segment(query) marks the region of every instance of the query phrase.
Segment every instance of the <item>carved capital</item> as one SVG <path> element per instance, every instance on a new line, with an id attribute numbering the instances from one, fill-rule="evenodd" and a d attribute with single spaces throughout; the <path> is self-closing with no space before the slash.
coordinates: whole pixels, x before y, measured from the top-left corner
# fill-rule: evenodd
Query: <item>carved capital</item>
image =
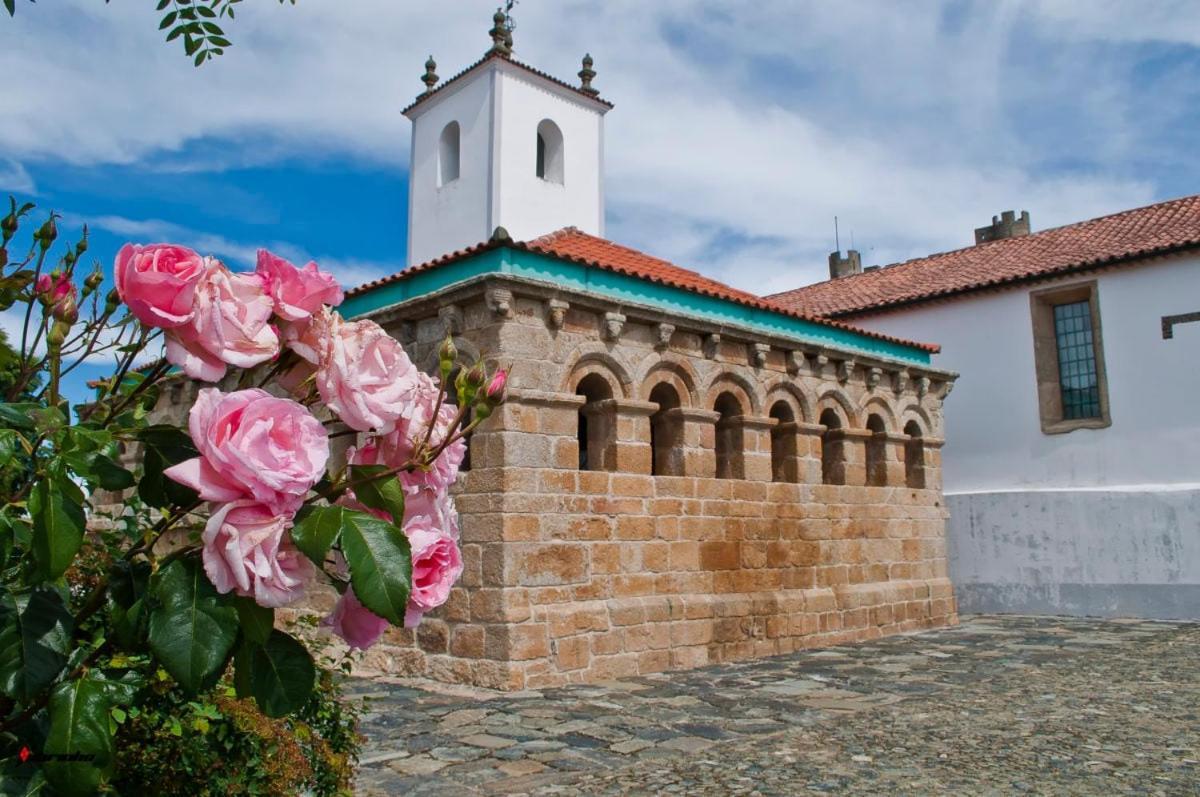
<path id="1" fill-rule="evenodd" d="M 707 359 L 715 359 L 719 351 L 721 342 L 721 335 L 718 333 L 711 333 L 705 337 L 703 349 L 704 355 Z"/>
<path id="2" fill-rule="evenodd" d="M 564 326 L 567 311 L 570 306 L 568 302 L 558 299 L 550 299 L 547 303 L 548 308 L 547 319 L 550 327 L 556 330 L 560 329 Z"/>
<path id="3" fill-rule="evenodd" d="M 771 348 L 769 344 L 761 343 L 755 343 L 752 350 L 751 357 L 753 364 L 760 369 L 766 365 L 768 355 Z"/>
<path id="4" fill-rule="evenodd" d="M 603 334 L 606 339 L 612 341 L 619 339 L 624 327 L 626 319 L 625 315 L 612 311 L 604 313 L 604 319 Z"/>
<path id="5" fill-rule="evenodd" d="M 496 316 L 508 319 L 512 318 L 514 314 L 513 309 L 513 295 L 510 290 L 503 288 L 491 288 L 486 293 L 485 300 L 487 305 Z"/>
<path id="6" fill-rule="evenodd" d="M 668 348 L 672 337 L 676 329 L 675 325 L 661 321 L 656 327 L 657 339 L 654 347 L 659 350 L 664 350 Z"/>
<path id="7" fill-rule="evenodd" d="M 836 373 L 838 381 L 844 384 L 850 380 L 852 376 L 855 364 L 853 359 L 846 359 L 837 362 Z"/>
<path id="8" fill-rule="evenodd" d="M 438 312 L 438 316 L 442 323 L 443 329 L 445 335 L 456 336 L 462 333 L 463 325 L 463 313 L 460 306 L 452 304 L 439 308 Z"/>

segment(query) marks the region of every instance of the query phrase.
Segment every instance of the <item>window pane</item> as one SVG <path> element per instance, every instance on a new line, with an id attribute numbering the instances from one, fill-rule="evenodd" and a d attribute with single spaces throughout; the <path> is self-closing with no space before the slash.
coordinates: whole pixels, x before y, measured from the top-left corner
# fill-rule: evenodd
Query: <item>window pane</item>
<path id="1" fill-rule="evenodd" d="M 1091 319 L 1090 301 L 1084 301 L 1060 305 L 1053 307 L 1064 420 L 1101 417 L 1099 388 Z"/>

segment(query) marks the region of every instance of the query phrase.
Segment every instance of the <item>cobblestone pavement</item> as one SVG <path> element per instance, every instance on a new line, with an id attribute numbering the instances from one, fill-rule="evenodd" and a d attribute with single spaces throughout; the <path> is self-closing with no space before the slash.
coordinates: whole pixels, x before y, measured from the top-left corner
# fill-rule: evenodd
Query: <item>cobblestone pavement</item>
<path id="1" fill-rule="evenodd" d="M 1200 794 L 1200 624 L 981 616 L 965 618 L 960 627 L 681 673 L 666 673 L 599 685 L 510 693 L 422 691 L 403 684 L 355 681 L 351 689 L 372 696 L 362 729 L 368 738 L 357 785 L 362 795 L 483 794 L 941 794 Z"/>

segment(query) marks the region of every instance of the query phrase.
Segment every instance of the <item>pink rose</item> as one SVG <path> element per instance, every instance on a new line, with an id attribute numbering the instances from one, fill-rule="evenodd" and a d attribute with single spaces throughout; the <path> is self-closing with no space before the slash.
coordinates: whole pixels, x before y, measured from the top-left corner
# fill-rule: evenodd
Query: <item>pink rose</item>
<path id="1" fill-rule="evenodd" d="M 209 519 L 204 532 L 202 558 L 205 570 L 218 592 L 223 594 L 233 590 L 240 595 L 253 598 L 262 607 L 277 607 L 285 605 L 301 596 L 305 581 L 314 573 L 310 561 L 294 547 L 287 532 L 292 523 L 287 515 L 277 514 L 263 504 L 250 500 L 240 500 L 222 505 Z"/>
<path id="2" fill-rule="evenodd" d="M 55 304 L 70 295 L 75 295 L 75 288 L 67 274 L 54 275 L 48 274 L 41 274 L 35 284 L 35 293 L 46 305 Z"/>
<path id="3" fill-rule="evenodd" d="M 341 288 L 332 275 L 320 271 L 315 262 L 308 263 L 303 269 L 299 269 L 288 261 L 261 248 L 258 252 L 256 271 L 264 281 L 267 292 L 273 300 L 275 313 L 283 320 L 292 322 L 304 320 L 320 310 L 323 305 L 338 306 L 343 300 L 344 296 Z"/>
<path id="4" fill-rule="evenodd" d="M 388 621 L 374 614 L 357 599 L 352 587 L 348 587 L 339 599 L 332 613 L 322 624 L 332 626 L 333 632 L 347 642 L 350 647 L 365 650 L 377 642 L 389 625 Z"/>
<path id="5" fill-rule="evenodd" d="M 508 374 L 506 370 L 500 369 L 494 375 L 486 390 L 485 394 L 488 401 L 494 405 L 498 405 L 504 401 Z"/>
<path id="6" fill-rule="evenodd" d="M 168 468 L 165 472 L 170 478 L 197 490 L 202 500 L 220 502 L 252 498 L 266 505 L 272 512 L 290 514 L 297 510 L 307 492 L 324 474 L 329 452 L 328 438 L 324 426 L 301 405 L 291 400 L 274 397 L 260 389 L 248 389 L 226 394 L 214 388 L 200 390 L 189 416 L 189 432 L 200 456 Z"/>
<path id="7" fill-rule="evenodd" d="M 329 329 L 327 342 L 318 367 L 316 382 L 319 393 L 326 404 L 350 428 L 360 431 L 390 432 L 410 410 L 417 384 L 418 372 L 399 343 L 373 321 L 347 322 L 335 315 Z"/>
<path id="8" fill-rule="evenodd" d="M 412 586 L 404 624 L 409 628 L 417 627 L 423 614 L 445 603 L 449 596 L 451 588 L 461 575 L 463 568 L 462 558 L 454 539 L 437 527 L 433 518 L 426 516 L 417 516 L 405 524 L 404 531 L 410 543 L 412 554 Z"/>
<path id="9" fill-rule="evenodd" d="M 330 338 L 330 331 L 335 323 L 341 320 L 340 315 L 326 307 L 322 307 L 309 318 L 293 322 L 285 322 L 280 325 L 281 334 L 286 346 L 308 363 L 315 366 L 320 363 L 327 349 Z"/>
<path id="10" fill-rule="evenodd" d="M 360 448 L 349 451 L 347 456 L 349 463 L 359 465 L 382 464 L 396 470 L 406 465 L 428 433 L 430 447 L 435 448 L 448 437 L 452 423 L 457 414 L 457 408 L 444 402 L 439 409 L 432 433 L 427 432 L 437 401 L 438 388 L 435 382 L 425 374 L 419 372 L 416 376 L 417 385 L 408 414 L 392 432 L 375 436 Z M 432 463 L 412 471 L 400 473 L 401 482 L 407 487 L 423 486 L 442 492 L 455 481 L 466 452 L 466 441 L 460 438 L 449 444 Z"/>
<path id="11" fill-rule="evenodd" d="M 194 288 L 193 317 L 188 323 L 168 330 L 166 337 L 166 353 L 168 361 L 182 368 L 190 378 L 216 382 L 224 376 L 227 364 L 245 369 L 273 358 L 279 351 L 278 335 L 270 323 L 274 303 L 265 292 L 261 278 L 255 274 L 235 274 L 219 263 L 213 262 Z"/>
<path id="12" fill-rule="evenodd" d="M 114 268 L 114 276 L 118 293 L 133 315 L 149 327 L 172 328 L 185 324 L 192 319 L 194 288 L 208 268 L 208 261 L 189 248 L 167 244 L 142 245 L 126 244 L 117 255 Z"/>

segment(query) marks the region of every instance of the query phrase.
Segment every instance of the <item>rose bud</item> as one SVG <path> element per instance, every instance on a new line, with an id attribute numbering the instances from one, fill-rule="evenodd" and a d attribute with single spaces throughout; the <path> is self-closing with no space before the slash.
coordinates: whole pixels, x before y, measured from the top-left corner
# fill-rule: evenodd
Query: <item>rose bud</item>
<path id="1" fill-rule="evenodd" d="M 508 375 L 507 371 L 499 368 L 493 376 L 491 381 L 486 390 L 485 395 L 485 402 L 493 407 L 503 403 L 506 396 L 506 387 Z"/>
<path id="2" fill-rule="evenodd" d="M 105 310 L 104 311 L 105 315 L 111 315 L 121 303 L 121 299 L 119 291 L 115 288 L 111 289 L 106 298 Z"/>
<path id="3" fill-rule="evenodd" d="M 86 293 L 89 294 L 95 291 L 104 280 L 104 274 L 97 264 L 97 267 L 85 280 L 84 284 Z"/>
<path id="4" fill-rule="evenodd" d="M 451 336 L 447 335 L 446 339 L 441 346 L 438 353 L 439 359 L 439 366 L 443 381 L 447 378 L 457 359 L 458 353 Z"/>
<path id="5" fill-rule="evenodd" d="M 70 329 L 71 324 L 59 319 L 51 327 L 47 335 L 47 348 L 56 350 L 60 349 Z"/>
<path id="6" fill-rule="evenodd" d="M 57 301 L 53 306 L 50 314 L 56 319 L 71 324 L 75 323 L 78 319 L 79 312 L 73 291 Z"/>
<path id="7" fill-rule="evenodd" d="M 38 240 L 43 250 L 48 249 L 57 236 L 57 231 L 53 213 L 38 231 L 34 235 L 35 240 Z"/>

